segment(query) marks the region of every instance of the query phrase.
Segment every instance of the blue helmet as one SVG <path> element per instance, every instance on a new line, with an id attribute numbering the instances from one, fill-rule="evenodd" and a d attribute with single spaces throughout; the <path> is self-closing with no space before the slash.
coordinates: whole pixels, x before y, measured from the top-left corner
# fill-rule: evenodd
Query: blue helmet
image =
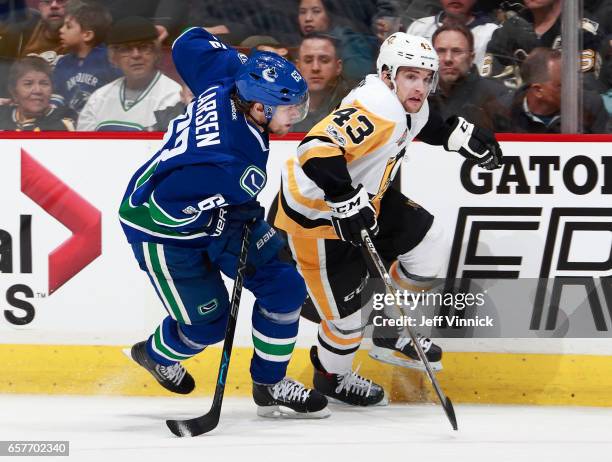
<path id="1" fill-rule="evenodd" d="M 271 120 L 275 106 L 288 105 L 296 105 L 303 104 L 308 98 L 308 91 L 306 82 L 295 66 L 287 60 L 274 53 L 263 51 L 252 55 L 236 74 L 235 78 L 239 98 L 247 102 L 260 102 L 266 107 L 266 119 Z"/>

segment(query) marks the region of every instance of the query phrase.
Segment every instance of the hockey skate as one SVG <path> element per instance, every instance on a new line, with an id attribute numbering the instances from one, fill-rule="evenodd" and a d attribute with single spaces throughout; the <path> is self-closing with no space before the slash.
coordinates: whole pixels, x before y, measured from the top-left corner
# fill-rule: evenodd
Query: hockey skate
<path id="1" fill-rule="evenodd" d="M 309 389 L 299 382 L 286 377 L 279 382 L 273 385 L 269 385 L 253 383 L 253 398 L 258 407 L 257 414 L 262 417 L 275 418 L 305 418 L 319 419 L 329 417 L 331 413 L 327 406 L 328 402 L 325 396 L 315 390 Z"/>
<path id="2" fill-rule="evenodd" d="M 310 351 L 310 357 L 314 367 L 314 375 L 313 382 L 315 390 L 327 396 L 331 402 L 342 403 L 357 406 L 383 406 L 388 404 L 388 400 L 382 387 L 368 379 L 358 375 L 358 369 L 354 371 L 350 371 L 344 374 L 335 374 L 326 372 L 319 359 L 316 346 L 313 346 Z"/>
<path id="3" fill-rule="evenodd" d="M 421 370 L 425 370 L 425 367 L 421 361 L 410 337 L 405 337 L 400 335 L 401 331 L 394 327 L 374 327 L 372 338 L 373 345 L 369 353 L 370 357 L 382 362 L 403 367 Z M 438 371 L 442 369 L 441 359 L 442 357 L 442 349 L 430 339 L 417 334 L 417 338 L 433 370 Z"/>
<path id="4" fill-rule="evenodd" d="M 188 394 L 194 389 L 195 383 L 193 378 L 179 362 L 171 366 L 164 366 L 155 362 L 149 355 L 146 350 L 146 340 L 133 345 L 130 351 L 130 355 L 133 360 L 149 372 L 163 387 L 172 392 L 180 394 Z"/>

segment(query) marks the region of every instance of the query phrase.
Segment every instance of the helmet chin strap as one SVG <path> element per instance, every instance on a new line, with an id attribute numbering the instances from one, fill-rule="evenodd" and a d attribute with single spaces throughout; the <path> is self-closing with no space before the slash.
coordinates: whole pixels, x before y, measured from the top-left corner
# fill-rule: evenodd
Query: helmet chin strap
<path id="1" fill-rule="evenodd" d="M 263 104 L 264 110 L 264 114 L 266 122 L 261 126 L 263 127 L 265 132 L 270 132 L 269 127 L 270 124 L 275 112 L 276 112 L 276 107 L 274 106 L 267 105 Z"/>
<path id="2" fill-rule="evenodd" d="M 394 76 L 392 70 L 389 69 L 387 70 L 389 79 L 392 87 L 391 89 L 397 96 L 397 88 Z"/>

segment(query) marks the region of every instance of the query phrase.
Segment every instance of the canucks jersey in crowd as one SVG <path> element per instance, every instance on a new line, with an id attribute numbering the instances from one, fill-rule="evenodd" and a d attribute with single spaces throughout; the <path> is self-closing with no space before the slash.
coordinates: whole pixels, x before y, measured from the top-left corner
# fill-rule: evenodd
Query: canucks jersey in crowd
<path id="1" fill-rule="evenodd" d="M 100 45 L 92 49 L 86 57 L 82 58 L 73 53 L 65 55 L 59 60 L 54 70 L 53 79 L 54 94 L 51 101 L 57 106 L 64 105 L 78 112 L 82 109 L 90 95 L 96 90 L 121 76 L 120 70 L 111 65 L 108 59 L 108 52 L 105 46 Z"/>

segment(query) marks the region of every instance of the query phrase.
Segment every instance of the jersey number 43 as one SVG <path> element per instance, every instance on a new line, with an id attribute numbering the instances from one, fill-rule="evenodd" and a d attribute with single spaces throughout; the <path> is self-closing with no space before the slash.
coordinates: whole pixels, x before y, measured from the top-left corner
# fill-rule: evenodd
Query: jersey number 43
<path id="1" fill-rule="evenodd" d="M 340 127 L 343 128 L 347 135 L 354 144 L 359 144 L 363 142 L 365 138 L 374 133 L 374 125 L 367 116 L 361 113 L 355 116 L 358 111 L 356 108 L 346 108 L 334 112 L 333 122 Z"/>

